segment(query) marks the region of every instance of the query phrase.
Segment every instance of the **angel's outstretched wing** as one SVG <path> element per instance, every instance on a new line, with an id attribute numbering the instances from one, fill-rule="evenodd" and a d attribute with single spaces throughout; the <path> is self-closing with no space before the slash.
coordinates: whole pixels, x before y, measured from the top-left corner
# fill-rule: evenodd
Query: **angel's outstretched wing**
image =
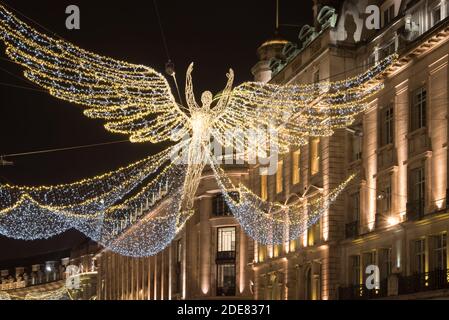
<path id="1" fill-rule="evenodd" d="M 338 82 L 324 82 L 308 85 L 282 85 L 248 82 L 234 88 L 231 94 L 226 108 L 215 119 L 213 126 L 214 136 L 225 146 L 229 146 L 229 141 L 225 140 L 226 133 L 238 128 L 247 132 L 242 137 L 251 140 L 248 136 L 248 132 L 260 132 L 262 128 L 275 130 L 276 138 L 274 142 L 272 137 L 263 137 L 263 145 L 272 149 L 274 143 L 276 148 L 281 152 L 287 152 L 290 146 L 301 146 L 307 144 L 310 137 L 318 137 L 331 136 L 335 129 L 346 127 L 354 121 L 354 117 L 364 110 L 370 97 L 379 92 L 383 87 L 383 78 L 385 73 L 396 60 L 396 56 L 394 55 L 385 59 L 363 74 L 353 78 Z M 268 152 L 270 150 L 261 150 L 260 142 L 257 147 L 259 151 Z M 246 144 L 243 140 L 239 144 Z M 266 130 L 268 136 L 270 132 Z"/>
<path id="2" fill-rule="evenodd" d="M 50 94 L 61 99 L 88 107 L 84 112 L 87 117 L 106 119 L 106 129 L 116 133 L 129 134 L 131 142 L 144 142 L 148 141 L 155 143 L 170 139 L 177 140 L 187 132 L 189 123 L 176 103 L 167 80 L 160 74 L 151 68 L 140 65 L 136 65 L 102 56 L 86 51 L 66 41 L 54 39 L 37 31 L 18 19 L 10 12 L 0 4 L 0 39 L 5 42 L 8 57 L 25 68 L 25 74 L 26 78 L 48 90 Z M 178 132 L 176 136 L 171 133 Z"/>

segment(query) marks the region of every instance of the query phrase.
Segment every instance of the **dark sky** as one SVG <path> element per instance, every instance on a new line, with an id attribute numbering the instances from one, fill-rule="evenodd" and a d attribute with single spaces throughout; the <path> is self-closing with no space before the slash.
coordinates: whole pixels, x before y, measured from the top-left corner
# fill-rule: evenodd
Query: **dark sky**
<path id="1" fill-rule="evenodd" d="M 197 95 L 207 89 L 215 93 L 223 89 L 226 81 L 225 75 L 230 66 L 235 70 L 237 83 L 252 79 L 250 69 L 257 62 L 256 49 L 261 43 L 275 33 L 275 0 L 189 0 L 158 0 L 158 5 L 172 60 L 176 63 L 178 81 L 183 82 L 188 63 L 195 62 L 194 84 Z M 167 61 L 152 0 L 129 0 L 121 2 L 101 0 L 41 0 L 37 1 L 21 0 L 0 0 L 51 31 L 83 48 L 99 54 L 150 66 L 162 72 Z M 6 86 L 4 83 L 33 89 L 38 88 L 24 80 L 20 66 L 0 60 L 0 134 L 0 155 L 124 140 L 126 136 L 110 134 L 103 129 L 102 122 L 88 119 L 82 115 L 81 108 L 58 100 L 42 92 Z M 125 165 L 159 151 L 162 147 L 149 144 L 125 143 L 100 147 L 28 156 L 8 158 L 16 164 L 12 167 L 0 167 L 0 182 L 25 185 L 60 184 L 103 173 Z M 72 231 L 49 240 L 29 242 L 13 240 L 0 237 L 0 261 L 73 246 L 82 239 L 80 234 Z M 303 25 L 310 22 L 312 14 L 312 0 L 280 0 L 280 19 L 283 24 Z M 81 30 L 68 31 L 65 27 L 65 8 L 72 4 L 79 5 L 81 12 Z M 299 29 L 285 26 L 280 32 L 291 41 L 296 41 Z M 0 42 L 0 57 L 5 59 L 4 46 Z M 23 20 L 48 33 L 22 16 L 18 15 Z"/>

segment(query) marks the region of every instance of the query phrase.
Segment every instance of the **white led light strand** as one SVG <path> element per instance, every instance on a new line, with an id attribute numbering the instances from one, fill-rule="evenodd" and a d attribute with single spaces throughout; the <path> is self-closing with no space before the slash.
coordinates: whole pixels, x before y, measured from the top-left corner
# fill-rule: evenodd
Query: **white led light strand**
<path id="1" fill-rule="evenodd" d="M 256 195 L 243 185 L 235 186 L 225 172 L 214 162 L 212 168 L 227 203 L 234 216 L 247 234 L 259 243 L 265 245 L 285 244 L 286 242 L 297 239 L 306 232 L 308 228 L 317 223 L 324 213 L 353 179 L 356 175 L 352 175 L 345 181 L 336 188 L 325 194 L 321 194 L 313 198 L 301 198 L 293 204 L 282 204 L 265 201 Z M 240 197 L 237 200 L 231 195 L 237 191 Z"/>

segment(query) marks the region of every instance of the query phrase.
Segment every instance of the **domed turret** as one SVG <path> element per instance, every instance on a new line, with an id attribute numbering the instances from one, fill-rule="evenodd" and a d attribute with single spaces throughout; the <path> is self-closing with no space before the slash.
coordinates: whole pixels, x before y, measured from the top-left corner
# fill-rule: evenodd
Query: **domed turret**
<path id="1" fill-rule="evenodd" d="M 286 40 L 276 31 L 275 35 L 271 38 L 266 41 L 257 49 L 257 54 L 260 61 L 253 67 L 252 72 L 254 76 L 254 80 L 258 82 L 269 82 L 272 76 L 272 71 L 270 68 L 270 62 L 273 58 L 280 59 L 284 58 L 282 53 L 284 46 L 290 42 Z"/>

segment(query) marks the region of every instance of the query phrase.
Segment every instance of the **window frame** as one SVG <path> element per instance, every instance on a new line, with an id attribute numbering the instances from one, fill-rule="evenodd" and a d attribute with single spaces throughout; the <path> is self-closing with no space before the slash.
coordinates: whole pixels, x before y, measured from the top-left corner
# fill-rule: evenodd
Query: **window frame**
<path id="1" fill-rule="evenodd" d="M 361 257 L 358 253 L 357 255 L 352 255 L 349 257 L 350 263 L 351 276 L 349 280 L 351 285 L 356 286 L 360 286 L 361 284 Z"/>
<path id="2" fill-rule="evenodd" d="M 447 233 L 440 233 L 440 234 L 433 236 L 434 245 L 433 250 L 433 264 L 434 270 L 442 270 L 446 271 L 447 269 Z M 439 242 L 440 240 L 441 244 L 440 246 Z"/>
<path id="3" fill-rule="evenodd" d="M 381 120 L 379 124 L 380 126 L 380 146 L 381 148 L 395 143 L 395 121 L 394 108 L 393 104 L 390 104 L 380 110 Z"/>
<path id="4" fill-rule="evenodd" d="M 236 264 L 235 262 L 233 263 L 227 263 L 217 264 L 216 267 L 217 276 L 216 279 L 216 296 L 220 296 L 218 295 L 218 290 L 219 288 L 223 289 L 224 287 L 224 276 L 224 272 L 220 273 L 221 268 L 223 268 L 227 266 L 230 266 L 233 271 L 233 275 L 234 283 L 233 287 L 229 287 L 235 290 L 231 293 L 233 294 L 226 295 L 219 295 L 221 296 L 235 296 L 236 292 L 235 293 L 237 281 L 236 272 Z M 221 282 L 223 282 L 223 283 L 221 283 L 222 286 L 220 286 L 220 281 Z M 222 274 L 222 277 L 219 275 Z M 221 277 L 221 281 L 220 280 L 220 279 Z"/>
<path id="5" fill-rule="evenodd" d="M 443 8 L 441 2 L 440 2 L 430 8 L 430 27 L 432 28 L 442 21 L 444 19 L 443 16 Z M 435 21 L 435 15 L 433 15 L 437 12 L 439 12 L 439 17 L 438 21 Z"/>
<path id="6" fill-rule="evenodd" d="M 382 27 L 385 27 L 389 25 L 395 18 L 395 5 L 396 4 L 392 3 L 382 11 L 382 17 L 383 23 Z"/>
<path id="7" fill-rule="evenodd" d="M 350 134 L 351 150 L 351 155 L 350 153 L 351 161 L 352 162 L 354 162 L 362 160 L 363 154 L 363 139 L 361 136 L 354 134 Z"/>
<path id="8" fill-rule="evenodd" d="M 361 213 L 360 196 L 360 190 L 358 190 L 350 195 L 351 209 L 351 214 L 350 219 L 352 221 L 348 221 L 348 223 L 360 222 Z"/>
<path id="9" fill-rule="evenodd" d="M 234 226 L 227 226 L 223 227 L 218 227 L 217 230 L 217 246 L 216 251 L 217 253 L 222 252 L 236 252 L 237 240 L 236 236 L 237 230 L 238 229 Z M 226 230 L 226 232 L 231 232 L 233 233 L 231 237 L 230 248 L 232 250 L 225 250 L 228 246 L 223 247 L 223 234 Z M 222 233 L 221 237 L 220 233 Z"/>
<path id="10" fill-rule="evenodd" d="M 422 86 L 412 92 L 411 106 L 410 115 L 410 132 L 414 132 L 427 127 L 427 106 L 428 94 L 426 86 Z"/>
<path id="11" fill-rule="evenodd" d="M 413 257 L 414 261 L 413 272 L 415 274 L 424 274 L 426 271 L 426 239 L 422 238 L 420 239 L 413 240 L 413 248 L 414 252 Z"/>
<path id="12" fill-rule="evenodd" d="M 381 248 L 378 253 L 379 255 L 378 257 L 379 259 L 381 271 L 380 277 L 382 279 L 388 279 L 388 277 L 392 274 L 393 270 L 393 262 L 392 249 L 391 247 L 389 248 Z M 385 271 L 385 274 L 382 272 L 383 271 Z"/>

